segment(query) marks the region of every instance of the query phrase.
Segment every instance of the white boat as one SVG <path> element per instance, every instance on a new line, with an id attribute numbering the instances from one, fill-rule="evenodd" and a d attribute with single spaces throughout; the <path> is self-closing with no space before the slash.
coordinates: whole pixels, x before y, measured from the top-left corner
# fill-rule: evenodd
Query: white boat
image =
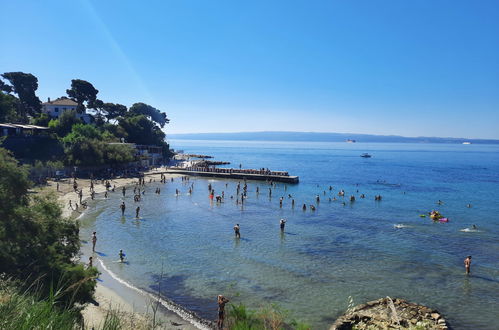
<path id="1" fill-rule="evenodd" d="M 473 143 L 470 142 L 462 142 L 463 145 L 469 145 Z"/>

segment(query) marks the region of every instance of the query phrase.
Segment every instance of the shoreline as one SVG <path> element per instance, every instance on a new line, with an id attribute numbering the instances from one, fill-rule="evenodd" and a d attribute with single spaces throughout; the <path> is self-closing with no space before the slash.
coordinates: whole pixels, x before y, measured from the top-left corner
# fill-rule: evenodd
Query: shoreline
<path id="1" fill-rule="evenodd" d="M 193 312 L 162 297 L 158 297 L 151 293 L 142 290 L 118 278 L 109 271 L 98 257 L 94 257 L 94 266 L 100 271 L 94 295 L 94 303 L 89 303 L 81 310 L 84 321 L 85 329 L 90 329 L 102 327 L 108 313 L 112 311 L 117 312 L 124 325 L 124 329 L 145 329 L 153 320 L 153 314 L 155 314 L 155 320 L 161 329 L 186 329 L 190 330 L 201 329 L 211 329 L 210 321 L 200 318 Z M 61 207 L 63 217 L 77 222 L 85 213 L 86 209 L 73 210 L 69 206 L 69 201 L 79 201 L 78 195 L 74 192 L 72 184 L 68 178 L 66 181 L 59 181 L 59 191 L 57 191 L 57 181 L 48 181 L 46 186 L 40 189 L 34 189 L 38 193 L 54 192 Z M 137 178 L 116 178 L 108 181 L 117 189 L 126 186 L 134 185 L 138 182 Z M 82 201 L 90 201 L 90 179 L 77 179 L 79 189 L 83 189 Z M 165 171 L 153 170 L 143 173 L 150 179 L 160 181 L 160 174 Z M 95 194 L 102 194 L 107 190 L 102 183 L 94 183 Z M 82 245 L 79 256 L 80 262 L 90 255 Z M 164 173 L 167 179 L 182 177 L 178 174 Z M 153 312 L 152 304 L 156 305 L 157 313 Z"/>

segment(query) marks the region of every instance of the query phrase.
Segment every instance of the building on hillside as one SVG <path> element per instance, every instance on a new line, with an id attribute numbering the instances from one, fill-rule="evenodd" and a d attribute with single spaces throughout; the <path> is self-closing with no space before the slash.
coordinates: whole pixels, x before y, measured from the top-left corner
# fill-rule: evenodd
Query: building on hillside
<path id="1" fill-rule="evenodd" d="M 51 101 L 49 97 L 47 102 L 42 103 L 42 112 L 47 114 L 53 118 L 57 118 L 63 113 L 67 111 L 76 111 L 78 103 L 66 97 L 61 97 Z M 80 114 L 78 112 L 76 116 L 88 124 L 91 120 L 91 115 L 87 114 L 85 109 L 85 112 Z"/>
<path id="2" fill-rule="evenodd" d="M 45 134 L 49 128 L 40 126 L 32 125 L 19 124 L 5 123 L 0 123 L 0 136 L 15 137 L 26 138 L 37 137 L 35 136 L 45 135 Z"/>
<path id="3" fill-rule="evenodd" d="M 154 145 L 140 145 L 133 143 L 111 143 L 109 144 L 122 145 L 128 145 L 132 147 L 135 151 L 135 156 L 141 166 L 159 166 L 163 164 L 164 160 L 162 147 Z"/>

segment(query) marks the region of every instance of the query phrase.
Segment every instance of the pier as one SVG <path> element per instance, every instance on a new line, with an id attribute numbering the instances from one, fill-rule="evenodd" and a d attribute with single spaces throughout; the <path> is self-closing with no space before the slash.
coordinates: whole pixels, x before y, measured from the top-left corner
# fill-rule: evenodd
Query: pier
<path id="1" fill-rule="evenodd" d="M 168 167 L 166 173 L 181 174 L 195 176 L 212 177 L 228 179 L 242 179 L 249 180 L 268 181 L 288 183 L 299 183 L 299 176 L 290 176 L 288 172 L 250 169 L 240 169 L 218 168 L 194 167 L 178 168 L 180 167 Z"/>

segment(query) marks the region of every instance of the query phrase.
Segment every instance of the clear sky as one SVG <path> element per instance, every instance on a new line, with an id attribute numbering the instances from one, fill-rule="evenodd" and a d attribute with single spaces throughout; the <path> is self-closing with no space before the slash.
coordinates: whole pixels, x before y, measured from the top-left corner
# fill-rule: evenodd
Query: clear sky
<path id="1" fill-rule="evenodd" d="M 193 1 L 187 0 L 165 1 L 98 1 L 80 0 L 48 1 L 0 0 L 0 72 L 13 71 L 31 72 L 39 78 L 39 96 L 43 100 L 64 95 L 73 78 L 88 80 L 100 91 L 99 96 L 103 101 L 130 105 L 135 102 L 146 102 L 166 112 L 171 120 L 166 133 L 259 131 L 271 130 L 394 134 L 408 136 L 442 136 L 499 139 L 499 1 L 420 0 L 269 1 Z"/>

